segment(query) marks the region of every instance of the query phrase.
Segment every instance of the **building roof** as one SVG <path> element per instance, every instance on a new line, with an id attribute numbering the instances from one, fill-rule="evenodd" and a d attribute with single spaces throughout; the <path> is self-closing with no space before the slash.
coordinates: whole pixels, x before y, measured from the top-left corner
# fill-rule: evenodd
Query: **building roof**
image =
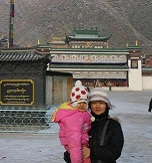
<path id="1" fill-rule="evenodd" d="M 152 72 L 152 67 L 142 67 L 142 72 Z"/>
<path id="2" fill-rule="evenodd" d="M 6 61 L 4 62 L 15 61 L 36 61 L 41 60 L 47 56 L 45 55 L 40 53 L 33 49 L 28 50 L 26 49 L 4 49 L 0 51 L 0 61 Z"/>
<path id="3" fill-rule="evenodd" d="M 47 70 L 46 73 L 47 76 L 53 76 L 51 75 L 62 76 L 72 76 L 72 73 L 63 72 L 55 71 Z"/>
<path id="4" fill-rule="evenodd" d="M 96 29 L 74 29 L 73 34 L 74 35 L 71 35 L 67 36 L 66 40 L 67 42 L 74 41 L 107 41 L 110 37 L 112 35 L 106 36 L 101 36 L 99 35 L 99 31 Z"/>
<path id="5" fill-rule="evenodd" d="M 97 29 L 74 29 L 73 31 L 73 35 L 79 35 L 77 34 L 86 35 L 94 35 L 98 36 L 99 34 L 97 33 L 99 33 Z"/>
<path id="6" fill-rule="evenodd" d="M 132 49 L 135 50 L 133 49 L 137 49 L 141 50 L 142 48 L 140 46 L 136 45 L 132 46 L 128 46 L 127 49 L 131 50 Z"/>

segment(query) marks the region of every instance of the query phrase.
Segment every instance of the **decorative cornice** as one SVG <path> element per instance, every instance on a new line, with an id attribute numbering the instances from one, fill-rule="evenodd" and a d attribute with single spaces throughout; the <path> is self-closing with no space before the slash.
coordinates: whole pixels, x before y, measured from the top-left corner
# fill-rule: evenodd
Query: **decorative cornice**
<path id="1" fill-rule="evenodd" d="M 103 72 L 99 71 L 98 72 L 96 71 L 89 72 L 75 71 L 71 72 L 73 71 L 69 72 L 72 73 L 73 73 L 73 78 L 79 79 L 83 78 L 96 79 L 127 79 L 127 72 L 121 71 L 117 72 L 119 71 L 101 71 Z"/>
<path id="2" fill-rule="evenodd" d="M 69 63 L 67 62 L 74 63 L 127 63 L 127 56 L 125 55 L 100 55 L 94 54 L 90 55 L 86 54 L 51 54 L 53 55 L 52 62 L 53 64 L 53 62 L 60 63 L 58 62 L 65 63 Z"/>

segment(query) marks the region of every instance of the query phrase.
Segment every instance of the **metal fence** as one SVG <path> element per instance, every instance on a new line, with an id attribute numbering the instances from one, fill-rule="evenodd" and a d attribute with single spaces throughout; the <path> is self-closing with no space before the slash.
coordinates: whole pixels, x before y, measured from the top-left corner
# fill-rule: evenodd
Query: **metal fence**
<path id="1" fill-rule="evenodd" d="M 50 116 L 47 111 L 51 108 L 49 106 L 41 107 L 21 107 L 9 106 L 3 107 L 5 106 L 1 107 L 0 108 L 0 132 L 34 132 L 47 129 L 51 126 L 49 126 L 50 120 Z"/>

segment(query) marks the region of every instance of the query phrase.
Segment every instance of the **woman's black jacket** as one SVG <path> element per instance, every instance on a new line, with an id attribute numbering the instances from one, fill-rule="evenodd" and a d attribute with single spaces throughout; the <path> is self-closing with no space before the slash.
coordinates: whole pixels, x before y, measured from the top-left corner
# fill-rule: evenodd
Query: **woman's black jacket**
<path id="1" fill-rule="evenodd" d="M 100 163 L 116 163 L 116 160 L 120 157 L 124 142 L 124 139 L 122 129 L 120 124 L 118 121 L 108 117 L 108 113 L 105 113 L 105 114 L 97 116 L 95 114 L 95 122 L 92 122 L 91 129 L 89 133 L 90 137 L 89 143 L 91 155 L 90 154 L 91 162 L 92 163 L 98 163 L 98 160 L 100 160 Z M 103 146 L 100 145 L 101 135 L 105 124 L 108 119 L 109 121 L 108 127 L 107 129 Z M 67 163 L 71 163 L 69 154 L 70 153 L 66 152 L 64 154 L 64 159 Z"/>
<path id="2" fill-rule="evenodd" d="M 94 121 L 92 124 L 91 129 L 89 133 L 90 137 L 90 141 L 89 142 L 91 154 L 90 156 L 91 158 L 91 163 L 97 163 L 99 159 L 100 160 L 103 161 L 100 163 L 116 163 L 116 160 L 120 157 L 124 142 L 124 139 L 122 130 L 121 126 L 119 122 L 111 118 L 110 118 L 107 130 L 105 137 L 104 145 L 102 147 L 100 144 L 101 135 L 103 130 L 103 128 L 107 120 L 109 119 L 108 116 L 103 116 L 105 117 L 96 117 L 95 123 Z"/>

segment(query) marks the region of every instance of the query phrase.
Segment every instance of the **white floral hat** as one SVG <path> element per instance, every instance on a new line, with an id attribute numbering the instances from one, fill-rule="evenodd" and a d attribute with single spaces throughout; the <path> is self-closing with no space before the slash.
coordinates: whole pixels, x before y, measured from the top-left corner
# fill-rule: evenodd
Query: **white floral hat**
<path id="1" fill-rule="evenodd" d="M 72 89 L 70 97 L 70 101 L 73 106 L 77 106 L 78 103 L 82 102 L 86 102 L 88 105 L 88 93 L 87 88 L 83 86 L 80 80 L 77 80 L 75 83 L 75 85 Z"/>

